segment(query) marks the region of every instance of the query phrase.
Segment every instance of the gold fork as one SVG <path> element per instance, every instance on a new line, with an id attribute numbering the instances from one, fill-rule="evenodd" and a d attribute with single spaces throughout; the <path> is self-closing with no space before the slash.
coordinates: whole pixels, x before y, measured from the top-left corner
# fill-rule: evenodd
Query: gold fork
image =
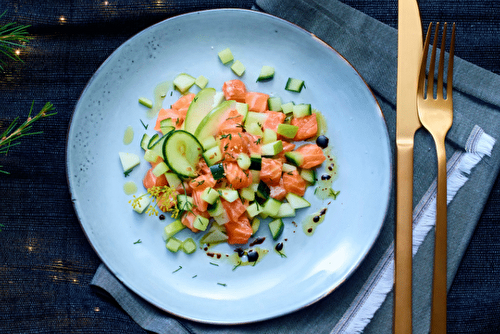
<path id="1" fill-rule="evenodd" d="M 418 86 L 417 101 L 419 118 L 422 124 L 433 137 L 436 147 L 438 168 L 437 183 L 436 212 L 435 239 L 434 268 L 432 294 L 431 333 L 446 333 L 447 291 L 447 189 L 445 137 L 452 124 L 453 118 L 452 86 L 455 31 L 455 24 L 453 23 L 447 71 L 446 97 L 443 88 L 444 57 L 446 42 L 447 23 L 444 24 L 441 42 L 436 93 L 434 96 L 434 72 L 439 29 L 439 21 L 436 25 L 427 81 L 427 90 L 425 89 L 426 83 L 426 73 L 427 57 L 432 27 L 432 23 L 429 24 L 424 47 Z"/>

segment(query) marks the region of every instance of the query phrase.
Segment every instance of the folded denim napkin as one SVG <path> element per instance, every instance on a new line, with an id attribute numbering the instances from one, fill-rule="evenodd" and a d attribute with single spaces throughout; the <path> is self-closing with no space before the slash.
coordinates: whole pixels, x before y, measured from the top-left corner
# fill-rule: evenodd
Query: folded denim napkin
<path id="1" fill-rule="evenodd" d="M 314 304 L 288 315 L 266 321 L 251 324 L 231 326 L 214 326 L 176 318 L 150 305 L 124 286 L 101 264 L 91 283 L 99 291 L 111 296 L 143 329 L 156 333 L 391 333 L 392 313 L 394 202 L 393 196 L 387 217 L 378 240 L 367 257 L 353 275 L 331 294 Z M 500 97 L 492 87 L 500 87 L 500 77 L 456 57 L 454 73 L 454 122 L 447 139 L 448 168 L 448 287 L 451 284 L 500 168 L 500 151 L 495 142 L 500 136 Z M 385 117 L 394 151 L 396 114 L 397 30 L 390 27 L 336 0 L 257 0 L 256 4 L 261 10 L 289 21 L 311 32 L 334 48 L 356 68 L 375 94 Z M 413 291 L 414 333 L 429 333 L 433 246 L 434 209 L 436 189 L 436 167 L 434 145 L 429 135 L 421 129 L 416 135 L 414 165 L 414 287 Z"/>

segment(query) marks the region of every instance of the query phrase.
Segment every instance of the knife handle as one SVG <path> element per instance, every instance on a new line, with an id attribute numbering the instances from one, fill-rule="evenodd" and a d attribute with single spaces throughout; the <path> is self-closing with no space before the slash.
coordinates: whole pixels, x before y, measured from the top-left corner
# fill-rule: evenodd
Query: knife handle
<path id="1" fill-rule="evenodd" d="M 412 333 L 412 230 L 413 198 L 413 141 L 408 140 L 404 143 L 397 143 L 397 171 L 396 218 L 395 241 L 395 259 L 394 310 L 393 328 L 395 334 L 407 334 Z"/>

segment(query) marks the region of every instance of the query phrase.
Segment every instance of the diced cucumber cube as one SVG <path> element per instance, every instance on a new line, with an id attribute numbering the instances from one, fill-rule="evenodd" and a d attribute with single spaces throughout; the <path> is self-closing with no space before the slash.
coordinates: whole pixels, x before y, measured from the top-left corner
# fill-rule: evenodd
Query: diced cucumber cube
<path id="1" fill-rule="evenodd" d="M 300 167 L 303 163 L 304 159 L 303 155 L 299 152 L 295 151 L 291 151 L 289 152 L 285 152 L 285 158 L 290 162 L 296 166 Z"/>
<path id="2" fill-rule="evenodd" d="M 286 196 L 286 198 L 289 204 L 295 209 L 299 209 L 311 206 L 311 205 L 307 200 L 300 196 L 293 193 L 288 193 Z"/>
<path id="3" fill-rule="evenodd" d="M 217 200 L 219 197 L 219 192 L 211 187 L 208 187 L 204 189 L 201 195 L 201 199 L 205 201 L 210 204 L 214 204 Z"/>
<path id="4" fill-rule="evenodd" d="M 218 163 L 209 167 L 213 177 L 216 180 L 221 179 L 225 174 L 224 168 L 222 163 Z"/>
<path id="5" fill-rule="evenodd" d="M 135 167 L 140 164 L 140 160 L 139 156 L 133 153 L 121 152 L 119 152 L 119 156 L 123 170 L 125 173 L 129 172 Z"/>
<path id="6" fill-rule="evenodd" d="M 148 162 L 152 163 L 157 161 L 158 155 L 155 151 L 148 149 L 147 149 L 144 154 L 144 160 L 146 160 Z"/>
<path id="7" fill-rule="evenodd" d="M 216 145 L 203 153 L 203 157 L 209 167 L 221 161 L 223 156 L 219 146 L 217 145 Z"/>
<path id="8" fill-rule="evenodd" d="M 151 109 L 153 106 L 153 101 L 145 97 L 140 97 L 138 101 L 139 101 L 140 104 L 146 107 Z"/>
<path id="9" fill-rule="evenodd" d="M 288 114 L 292 113 L 293 111 L 294 102 L 289 102 L 285 104 L 282 104 L 281 106 L 281 110 L 282 108 L 283 113 Z"/>
<path id="10" fill-rule="evenodd" d="M 229 217 L 225 211 L 226 210 L 222 210 L 222 213 L 218 215 L 214 216 L 213 217 L 215 221 L 218 225 L 223 225 L 230 221 Z M 222 208 L 222 205 L 221 206 Z"/>
<path id="11" fill-rule="evenodd" d="M 168 185 L 176 189 L 177 188 L 181 185 L 182 182 L 178 175 L 172 172 L 168 172 L 164 174 L 167 180 Z"/>
<path id="12" fill-rule="evenodd" d="M 263 209 L 262 213 L 269 215 L 267 216 L 275 217 L 278 213 L 279 209 L 282 204 L 282 202 L 271 197 L 269 197 L 263 205 Z"/>
<path id="13" fill-rule="evenodd" d="M 280 97 L 274 96 L 276 97 L 269 97 L 268 100 L 268 109 L 271 111 L 282 111 L 282 106 L 281 108 L 282 102 L 282 101 Z"/>
<path id="14" fill-rule="evenodd" d="M 316 182 L 316 173 L 314 169 L 302 169 L 300 173 L 300 176 L 310 185 L 314 185 Z"/>
<path id="15" fill-rule="evenodd" d="M 191 238 L 187 238 L 187 239 L 183 241 L 181 247 L 183 251 L 187 254 L 191 254 L 195 252 L 197 247 L 197 246 L 193 239 Z"/>
<path id="16" fill-rule="evenodd" d="M 293 139 L 297 133 L 299 128 L 297 127 L 299 126 L 288 124 L 279 124 L 277 128 L 277 133 L 284 137 L 289 139 Z"/>
<path id="17" fill-rule="evenodd" d="M 251 203 L 246 209 L 246 211 L 249 217 L 252 218 L 258 215 L 263 211 L 264 207 L 256 202 Z"/>
<path id="18" fill-rule="evenodd" d="M 282 203 L 282 204 L 280 207 L 276 216 L 277 218 L 294 217 L 295 217 L 295 210 L 291 205 L 290 203 Z"/>
<path id="19" fill-rule="evenodd" d="M 277 134 L 274 130 L 267 128 L 263 130 L 263 144 L 266 144 L 277 141 Z"/>
<path id="20" fill-rule="evenodd" d="M 194 204 L 193 205 L 194 202 L 192 197 L 184 194 L 180 194 L 178 195 L 177 196 L 177 208 L 182 211 L 188 211 L 192 209 Z"/>
<path id="21" fill-rule="evenodd" d="M 269 229 L 271 233 L 273 240 L 278 240 L 282 233 L 284 229 L 284 225 L 281 218 L 277 218 L 269 223 Z"/>
<path id="22" fill-rule="evenodd" d="M 296 119 L 297 118 L 308 116 L 312 114 L 311 104 L 299 104 L 293 106 L 293 115 Z"/>
<path id="23" fill-rule="evenodd" d="M 213 217 L 219 216 L 225 213 L 225 211 L 219 198 L 214 203 L 208 206 L 207 210 L 210 216 Z"/>
<path id="24" fill-rule="evenodd" d="M 194 84 L 196 79 L 190 75 L 185 73 L 181 73 L 173 80 L 173 84 L 175 88 L 176 88 L 183 94 L 189 90 Z"/>
<path id="25" fill-rule="evenodd" d="M 262 181 L 260 181 L 257 187 L 257 191 L 256 192 L 257 196 L 267 200 L 269 198 L 270 194 L 270 189 L 268 185 Z"/>
<path id="26" fill-rule="evenodd" d="M 262 167 L 262 157 L 259 155 L 252 155 L 250 158 L 251 165 L 250 163 L 249 169 L 252 170 L 260 171 Z"/>
<path id="27" fill-rule="evenodd" d="M 182 245 L 182 241 L 174 237 L 172 237 L 168 239 L 166 243 L 166 248 L 170 251 L 175 253 L 176 252 L 180 249 Z"/>
<path id="28" fill-rule="evenodd" d="M 209 223 L 209 219 L 204 217 L 200 215 L 196 215 L 194 220 L 193 223 L 193 227 L 201 231 L 205 231 L 207 228 Z"/>
<path id="29" fill-rule="evenodd" d="M 165 241 L 167 240 L 185 228 L 187 227 L 179 220 L 176 220 L 174 221 L 166 226 L 165 225 L 163 237 Z"/>
<path id="30" fill-rule="evenodd" d="M 258 230 L 260 226 L 260 219 L 256 217 L 254 217 L 251 222 L 252 231 L 252 235 L 256 235 L 255 234 Z"/>
<path id="31" fill-rule="evenodd" d="M 237 102 L 236 103 L 236 109 L 239 114 L 243 116 L 243 123 L 246 121 L 247 115 L 249 111 L 249 107 L 247 103 Z"/>
<path id="32" fill-rule="evenodd" d="M 263 132 L 261 126 L 257 123 L 248 123 L 250 124 L 245 124 L 245 128 L 247 132 L 255 136 L 261 137 L 263 136 Z"/>
<path id="33" fill-rule="evenodd" d="M 234 59 L 233 55 L 230 49 L 228 48 L 226 48 L 218 53 L 219 58 L 223 64 L 226 64 L 230 62 Z"/>
<path id="34" fill-rule="evenodd" d="M 152 171 L 153 175 L 154 175 L 157 177 L 158 177 L 165 173 L 169 171 L 169 169 L 165 162 L 162 161 L 155 166 Z"/>
<path id="35" fill-rule="evenodd" d="M 285 173 L 292 172 L 297 170 L 297 167 L 293 165 L 285 163 L 283 163 L 282 171 Z"/>
<path id="36" fill-rule="evenodd" d="M 147 208 L 151 202 L 151 199 L 147 193 L 142 195 L 138 198 L 138 199 L 133 208 L 137 213 L 142 214 Z"/>
<path id="37" fill-rule="evenodd" d="M 254 187 L 256 192 L 256 190 L 260 181 L 260 170 L 250 170 L 250 171 L 252 178 L 252 187 Z"/>
<path id="38" fill-rule="evenodd" d="M 224 225 L 213 224 L 209 231 L 200 239 L 200 244 L 207 244 L 212 245 L 227 241 L 228 237 L 226 233 L 225 235 L 225 230 Z"/>
<path id="39" fill-rule="evenodd" d="M 239 190 L 239 191 L 241 198 L 242 198 L 249 201 L 254 201 L 255 199 L 255 193 L 254 189 L 250 186 L 249 187 L 243 188 Z"/>
<path id="40" fill-rule="evenodd" d="M 221 196 L 221 197 L 227 201 L 232 203 L 233 202 L 239 198 L 239 194 L 237 190 L 225 188 L 220 190 Z"/>
<path id="41" fill-rule="evenodd" d="M 198 87 L 202 89 L 205 88 L 208 83 L 208 79 L 202 75 L 201 75 L 196 78 L 195 83 Z"/>
<path id="42" fill-rule="evenodd" d="M 274 77 L 275 71 L 276 70 L 272 67 L 267 65 L 264 65 L 261 69 L 260 73 L 257 79 L 257 81 L 265 81 L 270 80 Z"/>
<path id="43" fill-rule="evenodd" d="M 246 126 L 250 124 L 251 123 L 257 123 L 261 124 L 259 126 L 261 127 L 267 119 L 268 118 L 268 114 L 264 113 L 249 111 L 247 115 L 247 120 L 246 118 L 245 124 Z"/>
<path id="44" fill-rule="evenodd" d="M 237 75 L 241 77 L 244 74 L 245 70 L 245 66 L 238 60 L 236 60 L 231 66 L 231 70 Z"/>
<path id="45" fill-rule="evenodd" d="M 247 154 L 243 153 L 239 153 L 237 159 L 237 163 L 241 169 L 242 168 L 244 170 L 250 169 L 249 168 L 251 164 L 251 160 L 249 156 Z"/>
<path id="46" fill-rule="evenodd" d="M 294 92 L 300 92 L 304 86 L 304 81 L 299 79 L 292 78 L 288 78 L 287 82 L 285 86 L 285 90 L 291 91 Z"/>
<path id="47" fill-rule="evenodd" d="M 266 144 L 264 144 L 261 148 L 261 154 L 264 156 L 273 156 L 283 151 L 283 147 L 281 139 L 276 141 Z"/>
<path id="48" fill-rule="evenodd" d="M 208 136 L 207 138 L 203 140 L 202 144 L 203 148 L 205 151 L 211 148 L 216 146 L 217 145 L 217 141 L 216 141 L 215 137 L 211 136 Z"/>

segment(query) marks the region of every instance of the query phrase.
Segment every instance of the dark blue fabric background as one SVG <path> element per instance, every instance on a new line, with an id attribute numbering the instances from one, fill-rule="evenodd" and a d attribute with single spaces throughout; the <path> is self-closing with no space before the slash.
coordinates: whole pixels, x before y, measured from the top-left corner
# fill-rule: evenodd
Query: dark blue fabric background
<path id="1" fill-rule="evenodd" d="M 53 1 L 3 0 L 0 11 L 8 10 L 1 23 L 11 20 L 32 25 L 29 31 L 34 38 L 21 55 L 25 63 L 10 63 L 0 77 L 0 131 L 17 116 L 26 116 L 33 100 L 38 111 L 47 100 L 54 104 L 58 114 L 35 125 L 35 130 L 43 130 L 45 134 L 26 138 L 6 156 L 0 156 L 0 163 L 11 175 L 0 174 L 0 224 L 4 225 L 0 234 L 0 333 L 144 333 L 141 328 L 111 300 L 102 297 L 88 286 L 100 261 L 86 239 L 73 211 L 65 173 L 65 146 L 67 130 L 72 112 L 78 98 L 91 76 L 115 48 L 140 31 L 155 23 L 176 14 L 209 8 L 232 7 L 251 8 L 253 0 L 178 1 L 173 0 L 113 1 L 79 0 Z M 498 333 L 500 325 L 500 180 L 497 180 L 451 289 L 448 299 L 448 329 L 450 333 Z M 419 2 L 424 26 L 430 21 L 457 21 L 456 55 L 500 75 L 500 0 L 423 0 Z M 347 4 L 393 27 L 397 27 L 397 0 L 341 0 Z"/>

